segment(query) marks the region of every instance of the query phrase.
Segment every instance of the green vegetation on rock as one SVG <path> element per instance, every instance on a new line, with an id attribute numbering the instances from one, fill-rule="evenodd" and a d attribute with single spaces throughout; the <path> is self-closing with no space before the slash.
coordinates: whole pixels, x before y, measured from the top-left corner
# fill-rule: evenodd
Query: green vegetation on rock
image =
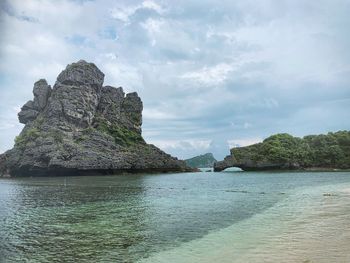
<path id="1" fill-rule="evenodd" d="M 185 160 L 186 164 L 191 167 L 194 168 L 198 168 L 213 167 L 213 165 L 216 161 L 212 153 L 207 153 L 202 155 L 201 155 Z"/>
<path id="2" fill-rule="evenodd" d="M 107 122 L 102 119 L 101 118 L 97 124 L 96 129 L 102 132 L 106 133 L 110 135 L 114 138 L 116 144 L 126 146 L 131 146 L 140 143 L 144 143 L 144 141 L 141 135 L 136 131 L 131 130 L 124 127 L 111 124 L 107 124 Z"/>
<path id="3" fill-rule="evenodd" d="M 31 127 L 33 128 L 29 128 L 25 130 L 23 130 L 23 131 L 20 135 L 16 136 L 15 141 L 15 146 L 22 147 L 24 147 L 28 142 L 33 141 L 38 137 L 39 137 L 40 133 L 38 129 L 35 127 Z"/>
<path id="4" fill-rule="evenodd" d="M 56 143 L 63 143 L 63 141 L 64 135 L 62 131 L 55 129 L 54 130 L 50 130 L 47 136 L 52 137 Z"/>
<path id="5" fill-rule="evenodd" d="M 270 136 L 261 143 L 245 147 L 240 147 L 231 149 L 231 153 L 236 163 L 245 163 L 249 162 L 258 163 L 262 163 L 283 164 L 287 167 L 309 167 L 350 168 L 350 131 L 340 131 L 333 133 L 331 132 L 326 135 L 310 135 L 302 138 L 294 137 L 288 134 L 278 134 Z"/>
<path id="6" fill-rule="evenodd" d="M 39 115 L 31 124 L 31 125 L 22 131 L 21 134 L 15 137 L 15 146 L 19 147 L 23 147 L 29 142 L 33 141 L 39 137 L 41 133 L 40 132 L 40 128 L 43 123 L 44 119 L 40 116 Z"/>

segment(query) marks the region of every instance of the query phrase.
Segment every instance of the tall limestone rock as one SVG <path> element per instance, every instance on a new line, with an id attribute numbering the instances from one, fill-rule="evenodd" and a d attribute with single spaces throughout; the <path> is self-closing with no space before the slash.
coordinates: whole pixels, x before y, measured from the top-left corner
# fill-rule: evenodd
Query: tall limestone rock
<path id="1" fill-rule="evenodd" d="M 154 172 L 187 171 L 191 170 L 184 162 L 172 157 L 151 144 L 146 144 L 141 134 L 143 104 L 136 92 L 125 94 L 121 87 L 103 86 L 104 74 L 93 64 L 81 60 L 67 66 L 65 70 L 60 73 L 55 84 L 52 89 L 44 79 L 36 82 L 33 89 L 34 99 L 25 103 L 18 115 L 19 121 L 26 125 L 16 139 L 14 148 L 0 156 L 0 174 L 14 176 L 65 175 L 128 172 Z"/>

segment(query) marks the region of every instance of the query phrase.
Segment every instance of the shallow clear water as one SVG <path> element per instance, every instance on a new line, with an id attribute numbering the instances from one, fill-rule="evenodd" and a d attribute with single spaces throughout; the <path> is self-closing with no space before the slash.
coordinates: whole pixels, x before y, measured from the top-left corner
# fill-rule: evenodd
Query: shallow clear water
<path id="1" fill-rule="evenodd" d="M 338 250 L 334 250 L 334 257 L 341 256 L 334 262 L 349 262 L 341 260 L 350 259 L 346 248 L 350 246 L 349 236 L 345 230 L 350 227 L 350 195 L 341 191 L 350 187 L 350 173 L 256 173 L 234 172 L 212 173 L 199 173 L 109 176 L 34 178 L 0 179 L 0 259 L 5 262 L 132 262 L 140 261 L 157 262 L 214 262 L 262 262 L 262 257 L 268 262 L 295 262 L 301 260 L 317 259 L 319 262 L 332 256 L 332 251 L 322 257 L 318 251 L 332 238 L 331 234 L 338 230 L 340 234 L 334 237 Z M 286 261 L 286 250 L 292 253 L 287 255 L 291 260 Z M 327 222 L 334 227 L 330 228 Z"/>

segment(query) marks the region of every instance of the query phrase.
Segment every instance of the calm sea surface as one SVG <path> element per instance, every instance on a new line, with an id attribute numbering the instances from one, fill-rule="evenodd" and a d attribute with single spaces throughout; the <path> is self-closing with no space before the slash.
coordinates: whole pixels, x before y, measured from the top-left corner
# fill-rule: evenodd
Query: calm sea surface
<path id="1" fill-rule="evenodd" d="M 350 172 L 326 173 L 278 173 L 228 172 L 216 173 L 198 173 L 108 176 L 33 178 L 0 179 L 0 262 L 184 262 L 287 262 L 350 262 Z"/>

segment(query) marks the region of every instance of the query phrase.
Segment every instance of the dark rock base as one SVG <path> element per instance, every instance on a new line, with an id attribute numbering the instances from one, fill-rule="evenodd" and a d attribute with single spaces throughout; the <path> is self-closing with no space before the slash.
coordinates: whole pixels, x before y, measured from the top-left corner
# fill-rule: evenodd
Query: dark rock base
<path id="1" fill-rule="evenodd" d="M 71 169 L 64 168 L 60 169 L 30 169 L 32 170 L 27 169 L 13 170 L 10 177 L 42 177 L 75 176 L 90 176 L 111 175 L 134 174 L 140 174 L 144 173 L 151 174 L 168 173 L 191 172 L 198 171 L 194 169 L 190 169 L 180 170 L 177 168 L 163 168 L 141 169 L 90 169 L 86 170 L 80 169 Z"/>

